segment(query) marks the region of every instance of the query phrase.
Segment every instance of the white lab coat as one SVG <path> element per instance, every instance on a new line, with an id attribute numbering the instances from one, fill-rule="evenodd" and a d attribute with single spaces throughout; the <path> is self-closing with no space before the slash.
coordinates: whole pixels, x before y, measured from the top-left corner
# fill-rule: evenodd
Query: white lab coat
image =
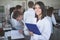
<path id="1" fill-rule="evenodd" d="M 34 22 L 32 21 L 34 20 L 30 21 L 32 17 L 33 19 L 35 16 L 35 12 L 33 8 L 30 8 L 24 12 L 24 19 L 23 17 L 24 23 L 28 22 L 29 23 Z M 26 26 L 25 24 L 24 29 L 25 36 L 26 34 L 28 36 L 29 35 L 29 31 Z"/>
<path id="2" fill-rule="evenodd" d="M 53 13 L 51 17 L 49 16 L 47 16 L 49 20 L 49 22 L 50 20 L 52 24 L 56 25 L 57 23 L 54 15 Z"/>
<path id="3" fill-rule="evenodd" d="M 28 18 L 31 19 L 29 18 L 34 18 L 35 16 L 35 12 L 33 8 L 30 8 L 24 12 L 24 22 L 26 22 Z"/>
<path id="4" fill-rule="evenodd" d="M 52 30 L 52 35 L 53 33 L 53 28 L 52 17 L 47 16 L 47 17 L 50 22 L 52 28 L 51 32 Z"/>
<path id="5" fill-rule="evenodd" d="M 56 25 L 57 24 L 54 14 L 52 14 L 51 19 L 53 24 Z"/>
<path id="6" fill-rule="evenodd" d="M 51 29 L 53 35 L 53 24 L 56 25 L 57 23 L 54 15 L 53 13 L 51 17 L 49 16 L 47 16 L 50 22 L 51 25 L 52 23 L 52 31 Z"/>
<path id="7" fill-rule="evenodd" d="M 45 19 L 44 17 L 41 21 L 40 19 L 39 21 L 34 23 L 34 20 L 33 23 L 36 24 L 41 33 L 41 35 L 33 34 L 33 37 L 32 35 L 30 40 L 49 40 L 51 34 L 52 26 L 50 23 L 50 22 L 46 16 Z M 33 19 L 36 20 L 36 19 L 37 18 Z M 32 22 L 31 21 L 31 23 L 32 23 Z M 25 32 L 25 34 L 26 34 L 26 33 Z"/>
<path id="8" fill-rule="evenodd" d="M 31 19 L 27 19 L 26 22 L 24 20 L 24 23 L 28 23 L 36 24 L 36 18 L 29 18 Z M 24 25 L 24 34 L 28 36 L 30 36 L 29 31 L 25 24 Z"/>
<path id="9" fill-rule="evenodd" d="M 23 30 L 23 28 L 20 23 L 20 22 L 13 18 L 11 18 L 11 19 L 12 28 L 13 27 L 18 30 L 11 30 L 11 38 L 14 39 L 19 39 L 24 38 L 24 35 L 19 32 L 19 30 Z"/>

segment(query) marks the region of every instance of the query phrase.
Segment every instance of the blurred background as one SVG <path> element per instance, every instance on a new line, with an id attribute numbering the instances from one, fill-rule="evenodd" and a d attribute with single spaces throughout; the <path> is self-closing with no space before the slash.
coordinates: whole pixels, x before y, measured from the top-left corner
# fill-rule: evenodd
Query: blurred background
<path id="1" fill-rule="evenodd" d="M 38 1 L 42 1 L 45 5 L 47 9 L 50 7 L 54 7 L 54 14 L 57 22 L 60 24 L 60 0 L 0 0 L 0 40 L 8 40 L 6 39 L 5 38 L 5 33 L 7 30 L 11 30 L 11 25 L 9 23 L 10 15 L 9 14 L 9 10 L 11 7 L 15 7 L 17 5 L 22 5 L 23 7 L 23 9 L 27 10 L 28 8 L 28 3 L 29 1 L 33 1 L 34 3 Z M 60 40 L 60 28 L 54 28 L 54 32 L 55 36 L 54 37 L 53 36 L 54 40 Z M 10 35 L 9 33 L 8 36 Z M 10 40 L 11 40 L 11 39 L 10 38 Z"/>

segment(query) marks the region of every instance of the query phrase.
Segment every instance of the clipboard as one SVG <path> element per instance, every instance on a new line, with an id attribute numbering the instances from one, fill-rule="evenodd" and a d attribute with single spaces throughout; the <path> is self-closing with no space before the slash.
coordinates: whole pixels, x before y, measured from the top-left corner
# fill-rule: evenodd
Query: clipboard
<path id="1" fill-rule="evenodd" d="M 35 34 L 41 35 L 41 33 L 38 28 L 36 24 L 25 23 L 26 27 L 27 25 L 28 30 L 34 33 Z"/>

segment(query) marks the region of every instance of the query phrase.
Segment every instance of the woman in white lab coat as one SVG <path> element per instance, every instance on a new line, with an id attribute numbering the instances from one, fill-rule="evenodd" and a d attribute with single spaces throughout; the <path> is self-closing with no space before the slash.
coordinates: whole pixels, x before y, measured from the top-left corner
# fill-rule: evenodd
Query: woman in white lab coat
<path id="1" fill-rule="evenodd" d="M 33 32 L 29 32 L 30 36 L 31 34 L 31 39 L 29 40 L 49 40 L 49 39 L 51 35 L 52 24 L 50 22 L 46 15 L 46 11 L 45 6 L 43 3 L 44 2 L 39 2 L 41 1 L 37 2 L 36 1 L 35 6 L 36 18 L 33 20 L 36 20 L 36 24 L 38 28 L 41 33 L 41 35 L 34 34 Z"/>

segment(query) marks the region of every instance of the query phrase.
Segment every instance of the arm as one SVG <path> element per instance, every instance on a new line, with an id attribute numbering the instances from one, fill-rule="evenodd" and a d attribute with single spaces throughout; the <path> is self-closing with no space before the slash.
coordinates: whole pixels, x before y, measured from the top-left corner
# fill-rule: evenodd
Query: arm
<path id="1" fill-rule="evenodd" d="M 57 24 L 54 14 L 52 14 L 52 22 L 55 26 Z"/>
<path id="2" fill-rule="evenodd" d="M 27 12 L 24 12 L 23 19 L 25 23 L 26 21 L 26 20 L 28 16 L 27 17 Z"/>
<path id="3" fill-rule="evenodd" d="M 45 26 L 43 31 L 42 34 L 42 38 L 47 39 L 45 40 L 49 40 L 49 39 L 51 35 L 52 27 L 52 23 L 51 25 L 49 21 L 47 21 L 44 26 Z"/>
<path id="4" fill-rule="evenodd" d="M 29 33 L 29 31 L 25 25 L 24 27 L 24 34 L 27 36 L 31 35 Z"/>

